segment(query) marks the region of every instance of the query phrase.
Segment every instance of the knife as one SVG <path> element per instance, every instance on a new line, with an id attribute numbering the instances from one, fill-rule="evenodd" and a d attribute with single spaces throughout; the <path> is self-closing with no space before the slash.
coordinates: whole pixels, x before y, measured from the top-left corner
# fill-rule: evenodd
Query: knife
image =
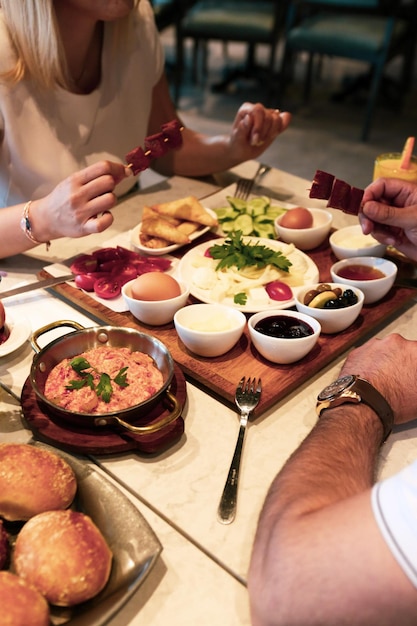
<path id="1" fill-rule="evenodd" d="M 47 288 L 67 281 L 74 280 L 74 274 L 69 274 L 58 277 L 53 277 L 18 287 L 2 292 L 0 290 L 0 299 L 2 300 L 5 298 L 20 294 L 39 289 Z"/>

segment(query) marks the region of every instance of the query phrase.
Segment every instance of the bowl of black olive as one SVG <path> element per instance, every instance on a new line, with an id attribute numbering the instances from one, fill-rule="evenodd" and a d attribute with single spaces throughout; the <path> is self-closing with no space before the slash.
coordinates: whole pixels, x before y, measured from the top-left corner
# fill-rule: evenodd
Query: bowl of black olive
<path id="1" fill-rule="evenodd" d="M 364 295 L 362 291 L 355 287 L 341 283 L 321 283 L 316 285 L 306 286 L 298 291 L 295 295 L 295 304 L 298 312 L 307 314 L 314 318 L 320 323 L 323 333 L 328 334 L 334 334 L 343 331 L 354 323 L 360 314 L 364 303 Z"/>
<path id="2" fill-rule="evenodd" d="M 252 344 L 261 355 L 269 361 L 280 364 L 288 364 L 298 361 L 304 357 L 313 349 L 317 342 L 321 331 L 320 323 L 311 316 L 291 310 L 267 310 L 255 314 L 249 318 L 248 323 L 249 334 Z"/>

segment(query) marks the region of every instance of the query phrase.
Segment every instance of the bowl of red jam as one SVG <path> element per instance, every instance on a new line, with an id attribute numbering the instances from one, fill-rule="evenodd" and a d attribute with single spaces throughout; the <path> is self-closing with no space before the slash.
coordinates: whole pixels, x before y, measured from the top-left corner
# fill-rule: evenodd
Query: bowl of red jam
<path id="1" fill-rule="evenodd" d="M 331 276 L 333 281 L 337 283 L 341 283 L 358 288 L 364 293 L 364 304 L 370 304 L 375 303 L 386 296 L 392 287 L 397 275 L 397 268 L 396 264 L 389 260 L 381 257 L 359 256 L 338 261 L 330 268 Z"/>
<path id="2" fill-rule="evenodd" d="M 360 314 L 364 303 L 364 294 L 360 289 L 346 284 L 338 283 L 320 283 L 304 287 L 298 291 L 295 297 L 295 303 L 297 310 L 301 313 L 307 314 L 315 318 L 320 323 L 323 334 L 333 334 L 341 332 L 353 324 Z"/>
<path id="3" fill-rule="evenodd" d="M 291 310 L 269 310 L 257 313 L 251 316 L 248 321 L 248 328 L 251 341 L 256 350 L 267 360 L 279 364 L 288 364 L 298 361 L 303 358 L 313 349 L 317 342 L 321 331 L 320 323 L 311 316 Z"/>

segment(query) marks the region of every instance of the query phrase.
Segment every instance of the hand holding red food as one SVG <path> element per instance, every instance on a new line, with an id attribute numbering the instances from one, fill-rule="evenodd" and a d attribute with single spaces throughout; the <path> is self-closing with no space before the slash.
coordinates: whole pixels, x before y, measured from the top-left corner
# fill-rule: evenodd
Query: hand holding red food
<path id="1" fill-rule="evenodd" d="M 391 178 L 386 179 L 382 178 L 370 184 L 365 190 L 363 198 L 363 208 L 359 218 L 364 234 L 371 234 L 379 241 L 387 245 L 392 245 L 408 257 L 417 260 L 417 186 L 413 183 Z"/>
<path id="2" fill-rule="evenodd" d="M 44 242 L 65 236 L 77 238 L 94 233 L 102 232 L 112 224 L 113 217 L 110 211 L 117 204 L 117 198 L 114 191 L 117 184 L 130 174 L 130 170 L 122 164 L 108 161 L 101 161 L 71 175 L 55 187 L 50 194 L 43 198 L 32 202 L 31 207 L 31 217 L 32 233 L 36 240 Z"/>

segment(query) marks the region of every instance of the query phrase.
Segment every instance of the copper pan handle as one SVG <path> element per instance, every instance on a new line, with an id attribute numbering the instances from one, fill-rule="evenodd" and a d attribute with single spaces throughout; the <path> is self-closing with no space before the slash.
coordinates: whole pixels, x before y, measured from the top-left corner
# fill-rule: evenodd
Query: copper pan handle
<path id="1" fill-rule="evenodd" d="M 44 334 L 48 332 L 56 329 L 62 327 L 70 327 L 76 330 L 85 330 L 85 327 L 78 323 L 72 320 L 62 320 L 53 322 L 46 325 L 33 332 L 30 342 L 33 350 L 38 354 L 42 349 L 38 342 L 39 337 Z"/>
<path id="2" fill-rule="evenodd" d="M 142 426 L 135 426 L 129 423 L 117 416 L 99 416 L 94 419 L 94 424 L 97 426 L 105 426 L 115 423 L 131 432 L 138 434 L 150 434 L 158 431 L 176 420 L 181 415 L 182 407 L 176 397 L 167 389 L 166 395 L 172 406 L 172 411 L 166 416 L 162 417 L 151 424 Z"/>

